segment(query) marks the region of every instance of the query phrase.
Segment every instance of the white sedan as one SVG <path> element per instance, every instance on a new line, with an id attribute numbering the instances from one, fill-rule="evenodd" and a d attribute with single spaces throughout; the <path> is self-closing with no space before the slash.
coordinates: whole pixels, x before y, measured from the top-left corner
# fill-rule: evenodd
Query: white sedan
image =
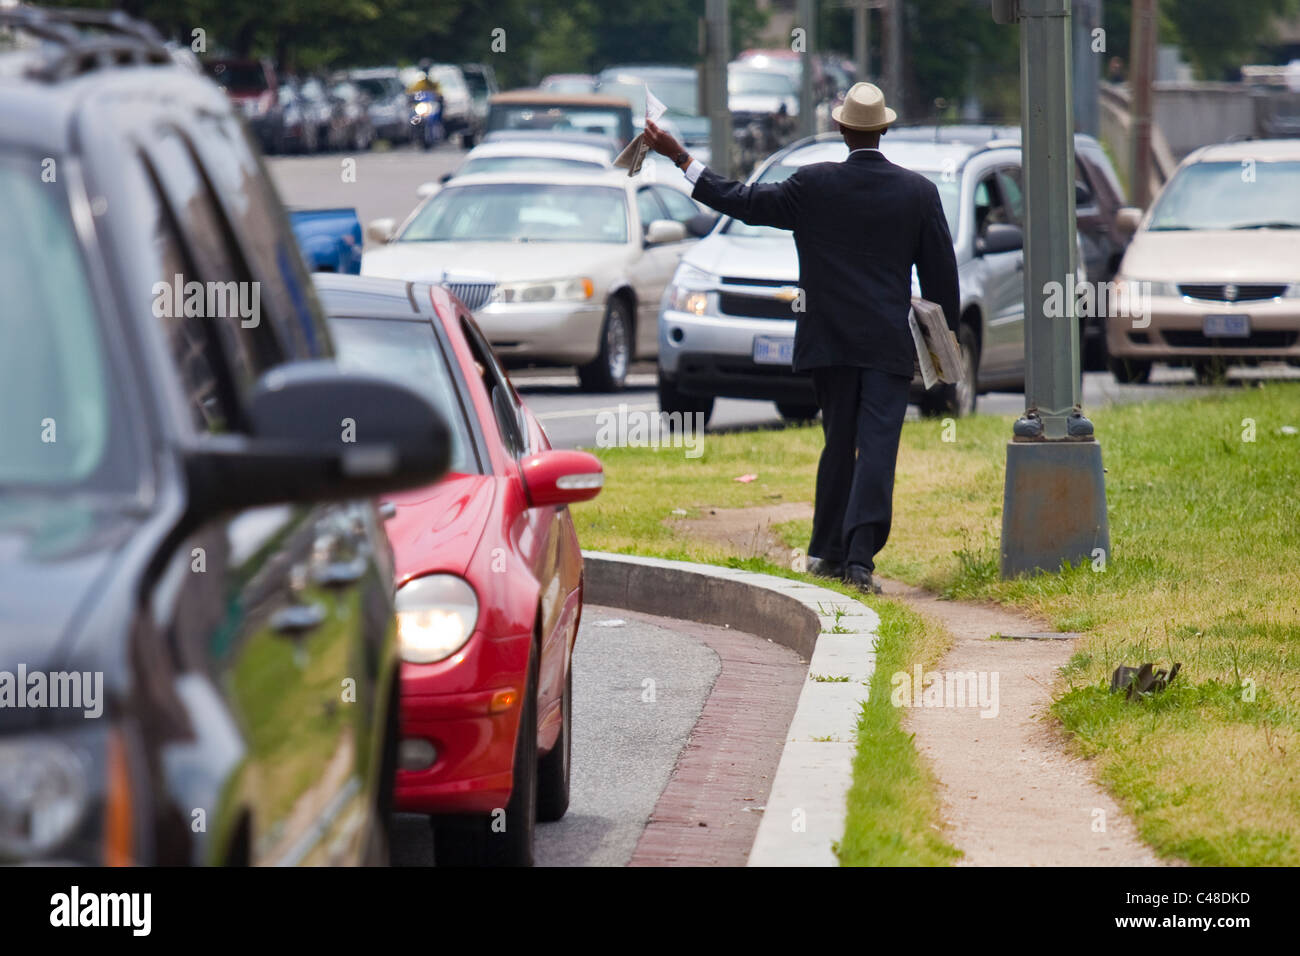
<path id="1" fill-rule="evenodd" d="M 714 222 L 678 190 L 615 170 L 588 174 L 548 171 L 459 175 L 421 203 L 399 228 L 392 219 L 372 221 L 366 233 L 384 245 L 364 253 L 361 274 L 445 283 L 465 301 L 504 364 L 576 366 L 584 389 L 608 392 L 622 387 L 631 361 L 654 358 L 657 351 L 657 314 L 661 294 L 685 252 Z"/>

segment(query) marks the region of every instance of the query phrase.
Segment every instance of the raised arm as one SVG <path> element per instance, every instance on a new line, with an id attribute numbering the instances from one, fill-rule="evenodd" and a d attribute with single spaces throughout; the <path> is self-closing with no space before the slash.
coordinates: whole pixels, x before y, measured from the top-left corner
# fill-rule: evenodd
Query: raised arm
<path id="1" fill-rule="evenodd" d="M 796 228 L 800 206 L 799 197 L 801 182 L 798 172 L 782 182 L 748 185 L 719 177 L 690 156 L 674 138 L 647 120 L 645 134 L 646 142 L 651 148 L 672 160 L 694 185 L 692 197 L 717 211 L 751 225 L 768 226 L 792 230 Z"/>

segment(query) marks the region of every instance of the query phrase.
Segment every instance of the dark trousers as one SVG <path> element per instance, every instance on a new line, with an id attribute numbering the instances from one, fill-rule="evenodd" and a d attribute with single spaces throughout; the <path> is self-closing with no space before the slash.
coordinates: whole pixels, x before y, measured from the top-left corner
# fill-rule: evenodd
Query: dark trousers
<path id="1" fill-rule="evenodd" d="M 825 442 L 818 469 L 812 537 L 808 554 L 828 561 L 859 564 L 874 570 L 874 557 L 884 546 L 890 533 L 895 469 L 902 424 L 908 404 L 910 379 L 876 369 L 838 366 L 813 369 L 811 374 L 822 417 Z"/>

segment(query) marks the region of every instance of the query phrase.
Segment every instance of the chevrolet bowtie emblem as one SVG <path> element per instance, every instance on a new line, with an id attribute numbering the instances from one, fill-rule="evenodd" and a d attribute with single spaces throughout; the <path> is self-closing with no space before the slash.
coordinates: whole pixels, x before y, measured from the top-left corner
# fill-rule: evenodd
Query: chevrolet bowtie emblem
<path id="1" fill-rule="evenodd" d="M 793 302 L 800 296 L 800 288 L 793 286 L 785 286 L 778 289 L 774 294 L 775 298 L 784 302 Z"/>

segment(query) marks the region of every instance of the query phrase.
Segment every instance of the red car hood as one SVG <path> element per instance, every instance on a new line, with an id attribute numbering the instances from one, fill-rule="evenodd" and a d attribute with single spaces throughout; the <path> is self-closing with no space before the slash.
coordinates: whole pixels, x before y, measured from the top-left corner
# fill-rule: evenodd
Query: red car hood
<path id="1" fill-rule="evenodd" d="M 385 528 L 394 552 L 397 583 L 402 583 L 413 577 L 432 572 L 447 572 L 463 575 L 478 545 L 491 510 L 495 491 L 495 481 L 488 476 L 452 473 L 435 485 L 384 496 L 384 500 L 396 505 L 396 515 L 385 522 Z"/>

